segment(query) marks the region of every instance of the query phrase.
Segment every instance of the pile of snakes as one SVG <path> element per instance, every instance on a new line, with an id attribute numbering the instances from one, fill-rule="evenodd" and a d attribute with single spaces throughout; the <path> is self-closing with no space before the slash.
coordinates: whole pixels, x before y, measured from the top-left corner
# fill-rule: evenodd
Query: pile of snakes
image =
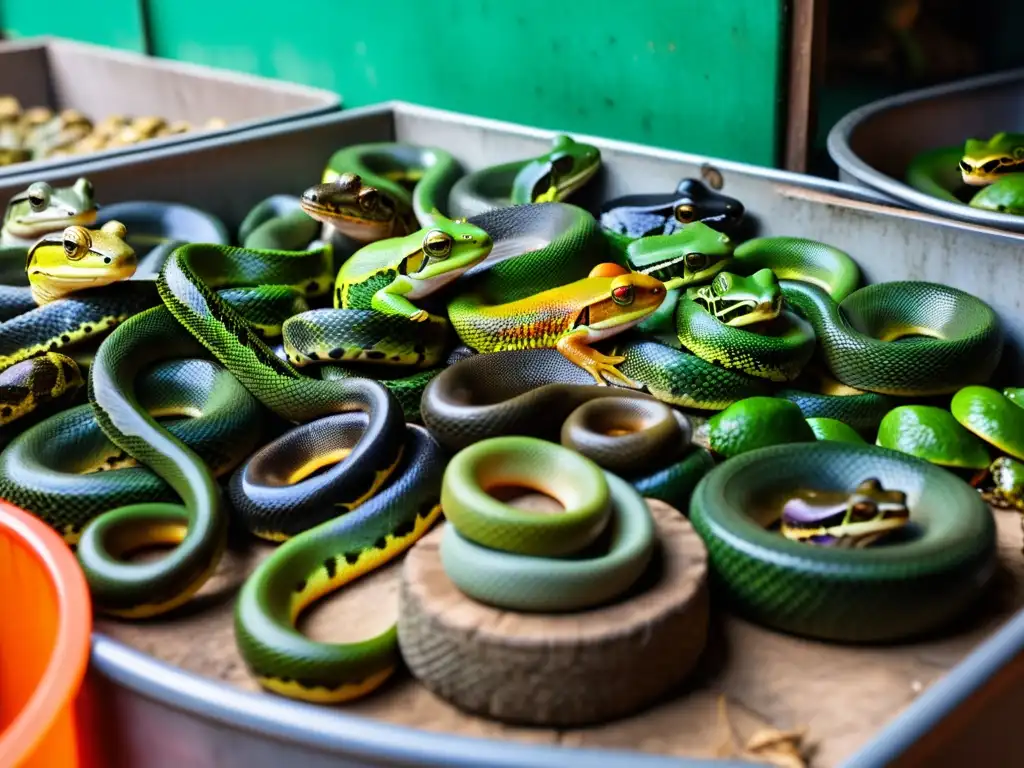
<path id="1" fill-rule="evenodd" d="M 287 697 L 331 703 L 366 695 L 390 677 L 400 660 L 395 628 L 359 643 L 315 643 L 296 629 L 296 618 L 313 602 L 406 552 L 451 508 L 455 519 L 444 564 L 462 590 L 528 610 L 544 609 L 540 594 L 482 577 L 517 526 L 481 529 L 487 473 L 511 465 L 522 484 L 540 490 L 573 480 L 585 507 L 605 510 L 610 493 L 647 537 L 621 578 L 630 583 L 648 562 L 651 529 L 638 498 L 661 499 L 687 514 L 708 547 L 712 569 L 731 605 L 775 628 L 843 641 L 890 639 L 930 627 L 972 600 L 995 558 L 994 522 L 984 498 L 1021 506 L 1024 416 L 1018 391 L 989 388 L 1005 343 L 1000 321 L 985 302 L 950 286 L 914 280 L 863 285 L 857 262 L 834 246 L 793 236 L 742 238 L 747 213 L 743 203 L 690 178 L 676 188 L 608 199 L 591 211 L 575 203 L 603 165 L 599 149 L 560 134 L 544 154 L 470 172 L 443 149 L 388 142 L 342 147 L 301 195 L 276 195 L 257 204 L 234 233 L 204 211 L 181 204 L 98 203 L 89 179 L 61 188 L 37 181 L 7 204 L 0 247 L 0 497 L 41 517 L 74 546 L 98 611 L 126 619 L 160 616 L 188 602 L 213 574 L 225 550 L 230 522 L 277 547 L 244 582 L 236 602 L 235 636 L 244 660 L 262 686 Z M 594 605 L 619 590 L 588 560 L 563 561 L 578 590 L 557 604 Z M 528 554 L 567 551 L 567 521 L 556 515 L 530 525 Z M 753 512 L 788 491 L 782 529 L 753 521 Z M 174 545 L 162 560 L 128 562 L 128 553 L 155 544 Z M 893 547 L 874 542 L 884 532 L 907 533 L 909 520 L 925 532 Z M 830 495 L 813 492 L 820 478 L 848 490 Z"/>

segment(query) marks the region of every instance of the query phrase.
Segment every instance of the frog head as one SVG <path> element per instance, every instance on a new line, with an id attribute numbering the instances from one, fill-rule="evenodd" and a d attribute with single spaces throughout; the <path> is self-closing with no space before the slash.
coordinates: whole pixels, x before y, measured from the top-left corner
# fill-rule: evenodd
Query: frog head
<path id="1" fill-rule="evenodd" d="M 985 186 L 998 180 L 1006 174 L 1024 172 L 1024 134 L 1003 132 L 995 134 L 989 141 L 972 139 L 966 141 L 959 165 L 963 182 L 971 186 Z"/>
<path id="2" fill-rule="evenodd" d="M 32 241 L 45 234 L 58 231 L 70 225 L 87 226 L 95 222 L 98 213 L 92 183 L 87 178 L 79 178 L 73 185 L 66 187 L 54 187 L 43 181 L 36 182 L 10 199 L 4 216 L 3 229 L 4 234 L 21 241 Z"/>
<path id="3" fill-rule="evenodd" d="M 635 240 L 627 247 L 626 257 L 632 269 L 641 273 L 651 275 L 665 281 L 672 279 L 674 284 L 680 286 L 703 283 L 719 272 L 733 256 L 734 245 L 729 236 L 712 228 L 701 221 L 695 221 L 684 226 L 674 234 L 649 236 Z"/>
<path id="4" fill-rule="evenodd" d="M 676 190 L 676 198 L 672 204 L 673 219 L 683 226 L 695 221 L 701 221 L 710 226 L 721 231 L 728 231 L 739 225 L 745 214 L 745 208 L 741 201 L 710 189 L 699 180 L 691 178 L 680 180 Z"/>
<path id="5" fill-rule="evenodd" d="M 692 298 L 725 325 L 739 327 L 774 319 L 782 311 L 783 299 L 781 287 L 776 276 L 772 270 L 765 268 L 746 278 L 729 272 L 720 272 L 708 286 L 697 289 Z"/>
<path id="6" fill-rule="evenodd" d="M 568 294 L 580 292 L 580 312 L 575 322 L 575 326 L 586 326 L 591 330 L 591 340 L 604 338 L 633 326 L 656 311 L 663 303 L 667 295 L 667 289 L 662 281 L 649 275 L 629 271 L 615 263 L 604 263 L 594 266 L 587 278 L 560 289 Z M 599 290 L 593 291 L 590 284 L 595 277 L 600 279 Z"/>
<path id="7" fill-rule="evenodd" d="M 413 290 L 406 295 L 412 299 L 428 295 L 454 280 L 485 259 L 489 254 L 493 244 L 491 236 L 484 230 L 464 219 L 452 220 L 440 214 L 435 210 L 433 214 L 433 224 L 401 239 L 396 245 L 407 254 L 399 266 L 399 272 L 407 277 L 413 285 Z"/>
<path id="8" fill-rule="evenodd" d="M 374 242 L 395 234 L 400 222 L 400 207 L 391 196 L 375 187 L 364 184 L 358 174 L 347 172 L 339 175 L 332 181 L 316 184 L 306 189 L 301 196 L 300 205 L 303 211 L 313 219 L 333 226 L 340 232 L 358 242 L 367 243 Z"/>
<path id="9" fill-rule="evenodd" d="M 52 233 L 44 236 L 28 251 L 26 268 L 33 297 L 39 306 L 81 290 L 106 285 L 133 276 L 137 266 L 136 253 L 126 241 L 126 227 L 120 222 L 112 219 L 99 229 L 89 229 L 77 225 L 69 226 L 61 233 Z"/>
<path id="10" fill-rule="evenodd" d="M 562 201 L 582 186 L 598 171 L 601 161 L 600 150 L 592 145 L 578 142 L 566 135 L 559 135 L 554 138 L 552 151 L 530 161 L 517 173 L 512 186 L 512 204 L 518 204 Z"/>
<path id="11" fill-rule="evenodd" d="M 801 491 L 783 505 L 781 528 L 783 535 L 790 539 L 819 545 L 862 548 L 870 545 L 889 532 L 904 526 L 911 520 L 905 494 L 897 490 L 885 490 L 877 478 L 867 478 L 851 493 L 827 491 Z"/>

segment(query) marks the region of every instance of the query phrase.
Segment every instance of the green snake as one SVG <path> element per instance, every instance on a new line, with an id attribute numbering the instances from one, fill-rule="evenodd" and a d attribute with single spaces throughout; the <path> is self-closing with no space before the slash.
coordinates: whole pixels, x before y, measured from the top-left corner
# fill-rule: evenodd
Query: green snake
<path id="1" fill-rule="evenodd" d="M 643 574 L 654 552 L 654 523 L 641 495 L 629 484 L 578 453 L 535 437 L 507 436 L 482 440 L 454 455 L 445 471 L 441 499 L 447 520 L 439 548 L 443 569 L 458 589 L 478 601 L 511 611 L 566 612 L 596 607 L 622 595 Z M 518 486 L 541 492 L 559 501 L 564 510 L 556 516 L 526 512 L 493 497 L 494 488 Z M 572 557 L 589 549 L 607 528 L 613 531 L 606 546 L 590 557 Z"/>
<path id="2" fill-rule="evenodd" d="M 450 158 L 427 148 L 355 147 L 333 157 L 322 184 L 282 210 L 270 203 L 246 222 L 247 241 L 259 234 L 271 245 L 293 235 L 283 216 L 306 227 L 297 244 L 313 232 L 304 216 L 362 243 L 344 264 L 333 263 L 331 248 L 252 248 L 191 244 L 174 249 L 137 307 L 120 316 L 94 358 L 89 377 L 93 415 L 107 440 L 163 481 L 171 499 L 134 502 L 87 522 L 79 540 L 79 556 L 101 609 L 127 616 L 153 615 L 185 602 L 211 573 L 224 546 L 225 512 L 216 477 L 199 452 L 156 421 L 140 398 L 145 366 L 170 360 L 210 358 L 279 421 L 298 423 L 248 458 L 231 476 L 228 494 L 245 527 L 260 537 L 284 542 L 247 581 L 236 610 L 236 631 L 244 660 L 262 685 L 290 697 L 339 702 L 374 690 L 392 673 L 398 658 L 394 629 L 360 644 L 314 644 L 295 629 L 296 617 L 311 602 L 403 552 L 438 518 L 444 451 L 501 433 L 502 418 L 533 427 L 539 408 L 551 407 L 555 441 L 616 467 L 629 491 L 681 503 L 711 467 L 711 453 L 691 445 L 689 431 L 666 404 L 718 410 L 745 398 L 796 385 L 812 353 L 853 395 L 809 392 L 833 406 L 869 407 L 861 398 L 891 392 L 893 373 L 865 372 L 844 345 L 861 342 L 862 354 L 903 363 L 892 330 L 933 334 L 923 355 L 954 351 L 959 365 L 935 366 L 947 388 L 971 382 L 1003 343 L 998 323 L 960 295 L 934 293 L 952 306 L 873 327 L 899 299 L 879 303 L 847 255 L 823 245 L 794 238 L 763 238 L 734 246 L 698 220 L 652 244 L 634 240 L 617 252 L 594 215 L 562 200 L 595 175 L 597 158 L 584 146 L 558 140 L 547 155 L 458 177 Z M 117 542 L 148 542 L 158 530 L 175 531 L 180 544 L 159 566 L 120 563 Z M 470 353 L 446 370 L 447 343 L 417 351 L 414 328 L 432 317 L 445 318 Z M 252 322 L 273 290 L 293 303 L 282 321 Z M 723 366 L 720 352 L 749 333 L 753 359 Z M 678 320 L 702 312 L 715 320 L 699 338 Z M 368 364 L 392 364 L 398 374 L 378 382 L 365 378 Z M 664 440 L 663 465 L 639 470 L 657 440 Z M 629 417 L 619 441 L 607 441 L 606 419 Z M 919 394 L 919 383 L 897 369 L 898 394 Z M 793 339 L 776 331 L 783 311 L 792 314 Z M 477 388 L 466 402 L 452 376 L 463 376 Z M 766 350 L 775 356 L 771 376 L 756 376 Z M 597 386 L 614 369 L 630 386 Z M 283 356 L 264 341 L 280 329 Z M 331 295 L 334 308 L 301 306 Z M 404 421 L 419 414 L 432 434 Z M 390 315 L 383 340 L 373 324 Z M 124 281 L 94 291 L 126 292 Z M 948 318 L 960 309 L 968 316 L 960 326 Z M 107 508 L 125 502 L 113 494 Z"/>
<path id="3" fill-rule="evenodd" d="M 689 508 L 690 520 L 708 547 L 711 568 L 717 584 L 732 607 L 753 620 L 778 630 L 823 639 L 847 642 L 890 642 L 921 635 L 947 624 L 973 603 L 996 571 L 996 534 L 993 516 L 972 486 L 950 473 L 923 460 L 876 446 L 823 441 L 761 447 L 731 458 L 706 474 L 694 491 Z M 914 533 L 896 545 L 857 549 L 820 547 L 789 539 L 770 529 L 780 516 L 783 504 L 802 488 L 850 494 L 867 479 L 877 478 L 884 488 L 904 492 Z"/>

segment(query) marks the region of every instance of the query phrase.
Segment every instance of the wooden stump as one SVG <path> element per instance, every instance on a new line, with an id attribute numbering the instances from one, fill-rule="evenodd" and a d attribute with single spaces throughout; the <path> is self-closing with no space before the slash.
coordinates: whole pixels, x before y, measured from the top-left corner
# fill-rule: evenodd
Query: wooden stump
<path id="1" fill-rule="evenodd" d="M 412 674 L 432 692 L 464 710 L 505 722 L 551 727 L 571 727 L 595 724 L 630 715 L 656 701 L 690 674 L 705 645 L 708 629 L 707 555 L 705 545 L 681 513 L 659 501 L 649 500 L 658 536 L 657 552 L 640 584 L 613 604 L 569 614 L 533 614 L 504 611 L 476 602 L 459 591 L 446 576 L 438 553 L 442 524 L 416 544 L 406 556 L 400 578 L 398 635 L 403 656 Z"/>

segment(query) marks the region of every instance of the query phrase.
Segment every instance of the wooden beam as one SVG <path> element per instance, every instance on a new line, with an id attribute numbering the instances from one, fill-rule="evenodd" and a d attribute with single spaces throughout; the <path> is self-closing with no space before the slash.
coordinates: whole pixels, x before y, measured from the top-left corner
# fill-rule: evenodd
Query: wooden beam
<path id="1" fill-rule="evenodd" d="M 817 121 L 817 91 L 823 78 L 827 25 L 827 0 L 792 0 L 791 7 L 788 79 L 788 100 L 784 155 L 784 167 L 789 171 L 806 172 L 810 145 L 813 139 Z"/>

